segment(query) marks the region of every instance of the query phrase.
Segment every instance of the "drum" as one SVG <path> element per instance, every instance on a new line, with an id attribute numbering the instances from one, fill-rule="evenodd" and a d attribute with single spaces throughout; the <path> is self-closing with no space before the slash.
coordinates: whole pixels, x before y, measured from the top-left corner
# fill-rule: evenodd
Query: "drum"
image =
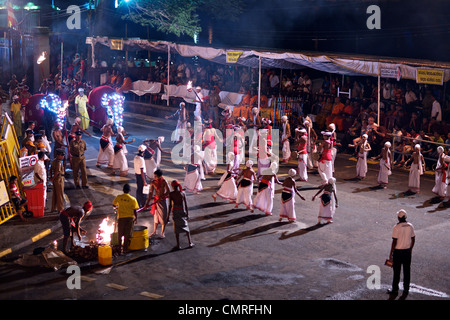
<path id="1" fill-rule="evenodd" d="M 317 152 L 313 152 L 312 155 L 312 159 L 315 161 L 319 161 L 321 157 L 321 153 Z"/>

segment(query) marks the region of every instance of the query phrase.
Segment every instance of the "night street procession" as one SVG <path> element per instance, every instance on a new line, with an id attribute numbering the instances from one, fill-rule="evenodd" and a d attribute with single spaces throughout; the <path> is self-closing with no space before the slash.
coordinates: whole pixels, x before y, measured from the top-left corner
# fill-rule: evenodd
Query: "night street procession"
<path id="1" fill-rule="evenodd" d="M 442 302 L 450 300 L 449 254 L 450 182 L 450 40 L 449 1 L 362 0 L 186 1 L 102 0 L 96 1 L 0 0 L 0 99 L 2 107 L 0 151 L 0 301 L 107 300 L 149 300 L 170 316 L 266 318 L 301 311 L 301 302 L 416 300 Z M 342 302 L 323 309 L 327 312 L 344 307 Z"/>

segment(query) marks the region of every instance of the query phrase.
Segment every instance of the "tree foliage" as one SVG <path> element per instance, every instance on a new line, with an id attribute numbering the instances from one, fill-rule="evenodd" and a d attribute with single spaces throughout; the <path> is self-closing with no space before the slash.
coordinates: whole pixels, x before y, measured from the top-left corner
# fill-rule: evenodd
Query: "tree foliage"
<path id="1" fill-rule="evenodd" d="M 150 26 L 168 34 L 174 34 L 179 37 L 183 35 L 187 35 L 192 37 L 199 34 L 202 30 L 201 25 L 202 18 L 217 19 L 228 19 L 232 20 L 238 17 L 243 10 L 244 4 L 244 0 L 145 0 L 131 0 L 126 2 L 121 3 L 127 7 L 128 13 L 123 17 L 143 26 Z"/>

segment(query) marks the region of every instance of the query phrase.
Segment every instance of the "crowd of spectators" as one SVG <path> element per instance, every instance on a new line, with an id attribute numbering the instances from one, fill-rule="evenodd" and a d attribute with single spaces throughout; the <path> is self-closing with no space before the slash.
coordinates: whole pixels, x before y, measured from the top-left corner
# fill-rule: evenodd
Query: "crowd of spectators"
<path id="1" fill-rule="evenodd" d="M 396 164 L 402 165 L 409 157 L 417 143 L 421 144 L 425 158 L 435 159 L 437 144 L 450 144 L 450 112 L 449 99 L 444 99 L 443 86 L 427 86 L 408 80 L 382 79 L 379 124 L 378 120 L 378 90 L 377 79 L 373 77 L 350 77 L 318 72 L 310 69 L 298 70 L 263 69 L 261 76 L 261 94 L 265 97 L 301 97 L 302 112 L 293 116 L 301 117 L 307 114 L 313 121 L 315 130 L 319 132 L 327 128 L 330 123 L 335 123 L 338 135 L 341 139 L 341 151 L 352 153 L 352 141 L 367 132 L 372 148 L 370 156 L 377 156 L 386 141 L 394 142 Z M 102 69 L 106 75 L 102 83 L 114 87 L 119 92 L 128 92 L 132 87 L 132 81 L 145 80 L 164 84 L 185 85 L 190 81 L 195 85 L 215 92 L 226 91 L 246 94 L 257 91 L 259 78 L 258 70 L 253 68 L 218 64 L 193 58 L 178 57 L 171 60 L 169 79 L 167 73 L 168 67 L 167 62 L 159 57 L 153 64 L 132 58 L 127 61 L 119 56 L 107 61 L 96 60 L 95 66 Z M 64 60 L 62 82 L 59 71 L 45 79 L 39 89 L 40 93 L 54 92 L 71 102 L 79 87 L 85 88 L 87 95 L 93 86 L 86 79 L 87 63 L 83 55 L 76 54 Z M 321 79 L 319 85 L 310 78 L 311 74 Z M 153 102 L 158 103 L 159 95 L 154 95 Z M 434 162 L 430 160 L 426 162 L 431 167 Z M 450 146 L 445 146 L 446 151 L 450 151 Z M 299 124 L 299 118 L 292 121 Z"/>
<path id="2" fill-rule="evenodd" d="M 323 130 L 331 123 L 335 123 L 337 132 L 341 134 L 341 152 L 354 153 L 353 140 L 365 133 L 368 134 L 372 150 L 369 156 L 374 157 L 378 155 L 386 141 L 393 142 L 394 154 L 394 164 L 401 167 L 408 159 L 414 150 L 415 144 L 420 144 L 426 161 L 427 169 L 432 169 L 436 162 L 437 154 L 437 147 L 441 144 L 449 153 L 450 145 L 449 104 L 441 105 L 440 101 L 444 101 L 442 87 L 419 85 L 412 81 L 403 80 L 398 82 L 395 80 L 383 79 L 381 83 L 381 93 L 380 114 L 378 118 L 378 100 L 377 79 L 366 78 L 347 78 L 340 90 L 347 93 L 340 97 L 323 95 L 323 87 L 313 98 L 310 111 L 315 117 L 316 129 Z"/>

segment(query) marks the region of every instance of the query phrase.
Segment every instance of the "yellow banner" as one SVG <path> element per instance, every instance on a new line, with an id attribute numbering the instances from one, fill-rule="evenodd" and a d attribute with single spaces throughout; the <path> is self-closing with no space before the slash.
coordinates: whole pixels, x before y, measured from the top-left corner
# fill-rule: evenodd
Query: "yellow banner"
<path id="1" fill-rule="evenodd" d="M 112 39 L 110 40 L 111 42 L 111 49 L 114 50 L 123 50 L 123 44 L 122 39 Z"/>
<path id="2" fill-rule="evenodd" d="M 236 63 L 239 58 L 243 53 L 242 51 L 227 51 L 226 60 L 227 63 Z"/>
<path id="3" fill-rule="evenodd" d="M 417 69 L 417 83 L 431 84 L 436 85 L 443 85 L 443 77 L 444 73 L 443 70 L 425 69 Z"/>

